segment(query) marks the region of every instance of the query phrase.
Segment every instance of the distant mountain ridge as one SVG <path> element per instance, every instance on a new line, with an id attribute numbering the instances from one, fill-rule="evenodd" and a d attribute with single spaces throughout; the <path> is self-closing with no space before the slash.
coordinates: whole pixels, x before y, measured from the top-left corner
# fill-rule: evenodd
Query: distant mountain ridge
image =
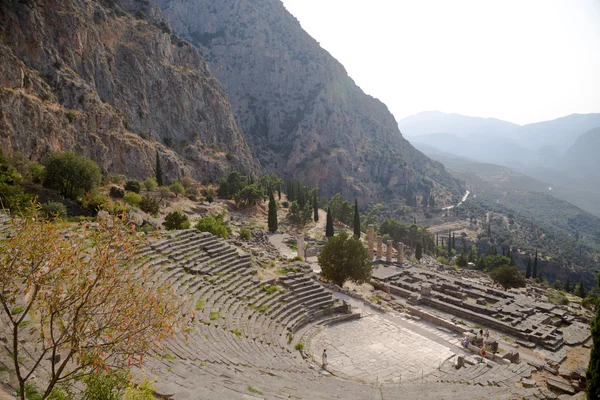
<path id="1" fill-rule="evenodd" d="M 493 118 L 486 118 L 466 116 L 455 113 L 449 114 L 436 111 L 425 111 L 406 117 L 399 121 L 399 125 L 401 132 L 405 135 L 416 136 L 439 133 L 445 133 L 461 137 L 475 135 L 502 136 L 517 130 L 522 126 L 513 123 Z"/>
<path id="2" fill-rule="evenodd" d="M 458 114 L 449 114 L 433 111 L 419 113 L 402 119 L 398 123 L 401 131 L 405 136 L 412 137 L 443 133 L 461 137 L 467 137 L 474 136 L 486 138 L 494 137 L 523 148 L 537 151 L 552 148 L 563 152 L 574 143 L 580 135 L 589 130 L 600 126 L 600 113 L 584 114 L 574 114 L 553 120 L 521 125 L 492 118 L 485 118 L 465 116 Z"/>

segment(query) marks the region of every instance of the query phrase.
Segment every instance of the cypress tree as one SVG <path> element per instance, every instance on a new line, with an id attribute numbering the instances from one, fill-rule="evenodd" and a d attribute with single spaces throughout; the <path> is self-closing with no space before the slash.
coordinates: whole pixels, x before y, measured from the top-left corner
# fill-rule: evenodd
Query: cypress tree
<path id="1" fill-rule="evenodd" d="M 583 280 L 583 277 L 580 277 L 580 281 L 577 295 L 581 298 L 583 299 L 586 295 L 585 288 Z"/>
<path id="2" fill-rule="evenodd" d="M 439 234 L 436 233 L 436 247 L 439 246 Z"/>
<path id="3" fill-rule="evenodd" d="M 268 227 L 269 231 L 273 233 L 277 231 L 278 227 L 277 214 L 277 206 L 272 192 L 271 192 L 269 197 L 268 212 Z"/>
<path id="4" fill-rule="evenodd" d="M 532 278 L 537 278 L 538 270 L 538 252 L 536 248 L 532 273 Z"/>
<path id="5" fill-rule="evenodd" d="M 596 306 L 596 314 L 591 323 L 591 334 L 593 342 L 588 367 L 586 374 L 587 386 L 586 391 L 589 399 L 600 399 L 600 306 Z M 600 274 L 598 277 L 598 284 L 600 287 Z"/>
<path id="6" fill-rule="evenodd" d="M 421 243 L 419 242 L 416 247 L 415 253 L 415 257 L 419 262 L 422 257 L 422 254 L 423 248 Z"/>
<path id="7" fill-rule="evenodd" d="M 449 236 L 447 241 L 448 247 L 448 259 L 450 260 L 452 257 L 452 243 L 451 236 Z"/>
<path id="8" fill-rule="evenodd" d="M 156 165 L 155 169 L 156 181 L 159 187 L 164 185 L 164 178 L 163 174 L 162 167 L 158 151 L 156 151 Z"/>
<path id="9" fill-rule="evenodd" d="M 315 222 L 318 222 L 319 219 L 318 208 L 317 189 L 316 188 L 313 192 L 313 218 Z"/>
<path id="10" fill-rule="evenodd" d="M 452 249 L 456 250 L 455 235 L 454 231 L 452 234 Z"/>
<path id="11" fill-rule="evenodd" d="M 488 238 L 491 238 L 491 216 L 489 216 L 488 223 Z"/>
<path id="12" fill-rule="evenodd" d="M 334 235 L 333 219 L 331 214 L 331 210 L 329 207 L 327 211 L 326 230 L 326 237 L 333 237 Z"/>
<path id="13" fill-rule="evenodd" d="M 565 283 L 564 288 L 565 291 L 569 293 L 570 293 L 572 289 L 571 287 L 570 280 L 570 276 L 568 276 Z"/>
<path id="14" fill-rule="evenodd" d="M 510 266 L 515 266 L 516 264 L 515 258 L 514 257 L 514 253 L 509 249 Z"/>
<path id="15" fill-rule="evenodd" d="M 531 278 L 532 270 L 531 262 L 531 258 L 532 257 L 528 256 L 528 261 L 526 271 L 526 277 L 527 279 Z"/>
<path id="16" fill-rule="evenodd" d="M 278 200 L 281 200 L 281 184 L 278 184 Z"/>
<path id="17" fill-rule="evenodd" d="M 359 212 L 357 199 L 355 199 L 354 216 L 354 223 L 353 221 L 354 229 L 354 236 L 358 238 L 360 238 L 361 234 L 360 223 L 360 217 Z"/>

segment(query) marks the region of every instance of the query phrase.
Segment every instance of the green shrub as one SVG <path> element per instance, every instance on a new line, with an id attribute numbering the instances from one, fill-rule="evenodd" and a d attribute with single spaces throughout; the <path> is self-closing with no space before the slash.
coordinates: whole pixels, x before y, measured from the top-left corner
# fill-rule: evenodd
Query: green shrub
<path id="1" fill-rule="evenodd" d="M 41 206 L 41 212 L 44 217 L 49 219 L 64 218 L 67 216 L 67 210 L 65 205 L 59 202 L 54 202 L 50 201 Z"/>
<path id="2" fill-rule="evenodd" d="M 225 214 L 224 212 L 216 216 L 207 216 L 200 219 L 195 226 L 195 228 L 203 232 L 208 232 L 225 239 L 229 238 L 231 233 L 231 229 L 228 224 L 224 220 Z"/>
<path id="3" fill-rule="evenodd" d="M 299 342 L 294 346 L 296 350 L 301 351 L 304 349 L 304 344 L 300 342 Z"/>
<path id="4" fill-rule="evenodd" d="M 569 300 L 568 299 L 564 294 L 560 293 L 556 293 L 556 295 L 551 298 L 550 297 L 550 301 L 556 304 L 561 305 L 567 305 L 569 304 Z"/>
<path id="5" fill-rule="evenodd" d="M 29 174 L 33 183 L 41 183 L 44 181 L 45 173 L 45 167 L 40 164 L 36 162 L 32 162 L 28 165 L 29 173 Z"/>
<path id="6" fill-rule="evenodd" d="M 187 229 L 191 226 L 187 215 L 181 211 L 177 210 L 170 213 L 166 216 L 163 224 L 168 230 L 172 230 Z"/>
<path id="7" fill-rule="evenodd" d="M 139 207 L 142 200 L 141 196 L 138 193 L 134 192 L 127 192 L 124 197 L 124 201 L 128 204 L 134 207 Z"/>
<path id="8" fill-rule="evenodd" d="M 27 382 L 25 384 L 25 395 L 28 400 L 42 400 L 43 398 L 43 394 L 39 393 L 37 388 L 34 384 Z M 17 396 L 20 396 L 21 392 L 20 389 L 17 389 Z"/>
<path id="9" fill-rule="evenodd" d="M 124 394 L 128 384 L 127 373 L 123 371 L 115 372 L 103 372 L 93 373 L 82 379 L 86 386 L 86 387 L 82 394 L 82 400 L 121 400 Z"/>
<path id="10" fill-rule="evenodd" d="M 246 241 L 250 240 L 252 235 L 251 236 L 251 231 L 247 228 L 242 228 L 239 235 L 240 239 Z"/>
<path id="11" fill-rule="evenodd" d="M 160 206 L 159 201 L 147 195 L 141 199 L 140 205 L 139 205 L 141 210 L 154 216 L 158 215 L 158 214 L 160 210 Z"/>
<path id="12" fill-rule="evenodd" d="M 158 185 L 156 181 L 153 177 L 148 177 L 144 180 L 143 184 L 145 188 L 148 192 L 155 190 L 158 186 Z"/>
<path id="13" fill-rule="evenodd" d="M 110 191 L 110 196 L 114 198 L 122 198 L 125 196 L 125 192 L 124 189 L 122 189 L 116 186 L 111 186 Z"/>
<path id="14" fill-rule="evenodd" d="M 135 180 L 131 180 L 126 182 L 124 187 L 126 191 L 134 192 L 135 193 L 139 194 L 141 191 L 141 184 L 139 181 Z"/>
<path id="15" fill-rule="evenodd" d="M 99 166 L 91 160 L 68 152 L 64 152 L 50 156 L 44 161 L 45 171 L 44 186 L 57 191 L 60 195 L 74 200 L 86 192 L 92 192 L 101 183 L 102 177 Z"/>
<path id="16" fill-rule="evenodd" d="M 152 386 L 152 382 L 145 377 L 143 381 L 140 385 L 136 386 L 131 383 L 125 392 L 125 397 L 124 395 L 123 400 L 156 400 L 155 395 L 154 397 L 155 390 Z"/>

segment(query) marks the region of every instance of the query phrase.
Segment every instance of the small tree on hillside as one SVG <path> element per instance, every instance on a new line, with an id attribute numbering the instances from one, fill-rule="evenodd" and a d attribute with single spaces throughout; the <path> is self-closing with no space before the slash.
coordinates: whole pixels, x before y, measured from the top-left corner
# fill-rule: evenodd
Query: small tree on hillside
<path id="1" fill-rule="evenodd" d="M 120 219 L 98 220 L 95 226 L 86 226 L 67 236 L 63 233 L 70 227 L 51 223 L 34 213 L 24 218 L 10 220 L 11 237 L 0 240 L 0 302 L 10 334 L 9 344 L 21 399 L 25 399 L 27 382 L 43 368 L 49 376 L 47 380 L 37 381 L 43 393 L 42 398 L 47 398 L 58 384 L 76 381 L 94 371 L 110 367 L 125 368 L 131 363 L 139 366 L 143 356 L 174 332 L 181 314 L 180 304 L 167 283 L 153 284 L 150 269 L 137 264 L 136 252 L 138 245 L 130 227 Z"/>
<path id="2" fill-rule="evenodd" d="M 525 286 L 525 279 L 516 266 L 511 266 L 505 265 L 494 269 L 490 272 L 490 276 L 492 280 L 502 285 L 505 289 L 523 287 Z"/>
<path id="3" fill-rule="evenodd" d="M 175 182 L 169 186 L 170 191 L 176 195 L 177 198 L 180 195 L 185 193 L 185 189 L 181 183 L 179 182 Z"/>
<path id="4" fill-rule="evenodd" d="M 147 192 L 149 192 L 155 190 L 158 186 L 157 182 L 154 178 L 150 177 L 148 177 L 144 180 L 143 184 Z"/>
<path id="5" fill-rule="evenodd" d="M 525 277 L 528 279 L 531 278 L 532 273 L 531 258 L 529 254 L 528 256 L 528 261 L 526 269 L 526 273 Z"/>
<path id="6" fill-rule="evenodd" d="M 175 230 L 186 229 L 190 228 L 190 224 L 188 216 L 180 210 L 176 210 L 166 215 L 165 220 L 162 224 L 169 230 Z"/>
<path id="7" fill-rule="evenodd" d="M 334 232 L 333 221 L 331 210 L 329 207 L 327 212 L 326 229 L 326 237 L 328 237 L 329 238 L 334 236 Z"/>
<path id="8" fill-rule="evenodd" d="M 331 237 L 325 245 L 322 252 L 318 255 L 318 262 L 322 269 L 321 276 L 325 279 L 334 283 L 342 287 L 345 282 L 349 280 L 358 284 L 368 282 L 371 277 L 372 267 L 367 250 L 362 244 L 359 239 L 354 236 L 349 236 L 345 231 L 335 236 Z"/>
<path id="9" fill-rule="evenodd" d="M 161 161 L 159 155 L 158 150 L 156 153 L 156 164 L 155 168 L 156 182 L 159 187 L 164 185 L 164 179 Z"/>
<path id="10" fill-rule="evenodd" d="M 538 253 L 537 249 L 536 249 L 533 266 L 532 273 L 531 277 L 534 279 L 537 278 L 538 272 Z"/>
<path id="11" fill-rule="evenodd" d="M 102 177 L 99 166 L 91 160 L 73 153 L 66 152 L 53 155 L 47 158 L 44 164 L 46 171 L 44 182 L 44 186 L 55 190 L 61 195 L 70 199 L 75 199 L 86 192 L 90 192 L 101 183 Z"/>
<path id="12" fill-rule="evenodd" d="M 354 222 L 353 220 L 354 235 L 358 238 L 360 238 L 361 234 L 360 225 L 360 216 L 359 212 L 357 199 L 355 200 L 354 213 Z"/>
<path id="13" fill-rule="evenodd" d="M 250 206 L 255 205 L 265 200 L 265 194 L 264 190 L 260 185 L 256 184 L 251 184 L 246 186 L 235 194 L 234 197 L 235 201 L 238 206 Z"/>
<path id="14" fill-rule="evenodd" d="M 277 231 L 278 227 L 277 212 L 277 207 L 272 191 L 269 198 L 268 211 L 268 230 L 273 233 Z"/>

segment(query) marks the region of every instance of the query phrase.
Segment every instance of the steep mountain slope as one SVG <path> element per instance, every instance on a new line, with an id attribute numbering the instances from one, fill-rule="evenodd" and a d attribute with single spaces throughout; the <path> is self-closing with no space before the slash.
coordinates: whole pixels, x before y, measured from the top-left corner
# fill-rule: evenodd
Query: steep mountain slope
<path id="1" fill-rule="evenodd" d="M 434 111 L 428 111 L 409 116 L 399 121 L 399 126 L 401 131 L 404 135 L 415 136 L 437 133 L 446 133 L 460 137 L 464 136 L 479 135 L 495 137 L 505 137 L 511 134 L 520 128 L 520 126 L 509 122 L 491 118 L 470 117 L 454 113 L 450 114 Z"/>
<path id="2" fill-rule="evenodd" d="M 458 191 L 457 185 L 440 163 L 433 162 L 410 145 L 402 136 L 393 117 L 384 104 L 362 92 L 347 74 L 343 67 L 301 28 L 297 20 L 287 11 L 279 0 L 222 0 L 217 2 L 209 0 L 157 0 L 174 30 L 197 46 L 228 93 L 237 122 L 247 136 L 254 153 L 267 171 L 275 171 L 288 177 L 301 176 L 307 184 L 319 187 L 323 194 L 341 193 L 348 198 L 359 197 L 362 201 L 379 200 L 384 193 L 399 193 L 407 183 L 417 182 L 422 176 L 428 176 L 450 191 Z"/>
<path id="3" fill-rule="evenodd" d="M 156 150 L 161 154 L 165 171 L 172 179 L 185 175 L 201 179 L 215 179 L 235 167 L 254 174 L 259 170 L 232 116 L 230 106 L 221 87 L 196 49 L 176 36 L 168 34 L 169 28 L 160 18 L 160 10 L 148 10 L 148 15 L 129 3 L 138 18 L 133 17 L 112 1 L 97 2 L 92 0 L 30 1 L 7 0 L 0 3 L 0 136 L 3 149 L 9 153 L 18 150 L 31 159 L 40 159 L 51 151 L 70 150 L 90 156 L 106 170 L 138 178 L 153 174 Z M 139 19 L 147 15 L 155 19 L 148 21 Z"/>

